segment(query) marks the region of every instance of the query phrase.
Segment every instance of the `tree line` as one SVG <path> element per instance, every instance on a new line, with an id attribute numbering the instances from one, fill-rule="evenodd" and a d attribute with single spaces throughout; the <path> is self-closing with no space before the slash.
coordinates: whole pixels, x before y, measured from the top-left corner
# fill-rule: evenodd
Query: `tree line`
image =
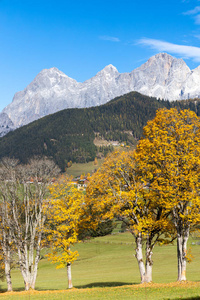
<path id="1" fill-rule="evenodd" d="M 122 220 L 133 236 L 136 245 L 135 254 L 138 264 L 141 282 L 151 282 L 153 271 L 153 251 L 156 244 L 166 244 L 177 240 L 177 258 L 178 264 L 177 281 L 186 281 L 186 264 L 188 259 L 187 244 L 190 232 L 198 228 L 200 221 L 200 198 L 199 194 L 200 184 L 200 121 L 196 114 L 189 110 L 172 109 L 159 109 L 154 119 L 148 122 L 144 129 L 144 133 L 135 150 L 120 151 L 111 153 L 97 172 L 90 177 L 88 185 L 84 193 L 74 186 L 65 173 L 54 182 L 53 178 L 59 171 L 55 164 L 46 160 L 38 160 L 32 161 L 26 166 L 18 165 L 15 160 L 5 159 L 1 161 L 0 168 L 1 181 L 0 192 L 0 215 L 1 219 L 0 238 L 1 252 L 5 268 L 5 274 L 9 290 L 12 290 L 10 271 L 17 253 L 18 258 L 16 263 L 20 268 L 25 284 L 25 289 L 34 288 L 41 248 L 47 247 L 49 259 L 60 267 L 66 267 L 68 276 L 68 287 L 72 288 L 71 265 L 78 257 L 77 251 L 73 251 L 71 246 L 90 232 L 101 228 L 101 224 L 110 224 L 114 218 Z M 145 256 L 143 249 L 145 245 Z"/>
<path id="2" fill-rule="evenodd" d="M 45 156 L 54 160 L 64 172 L 68 161 L 86 163 L 84 162 L 93 161 L 100 149 L 94 145 L 95 133 L 107 140 L 116 140 L 120 142 L 125 142 L 129 145 L 135 145 L 137 140 L 141 138 L 143 133 L 143 128 L 147 122 L 155 117 L 156 110 L 165 107 L 169 109 L 175 107 L 178 109 L 189 109 L 194 110 L 198 116 L 200 112 L 200 103 L 199 99 L 178 101 L 170 102 L 142 95 L 136 92 L 132 92 L 115 99 L 103 105 L 96 107 L 80 109 L 67 109 L 45 117 L 20 128 L 19 128 L 0 139 L 0 158 L 7 156 L 18 159 L 21 163 L 26 164 L 33 156 Z"/>

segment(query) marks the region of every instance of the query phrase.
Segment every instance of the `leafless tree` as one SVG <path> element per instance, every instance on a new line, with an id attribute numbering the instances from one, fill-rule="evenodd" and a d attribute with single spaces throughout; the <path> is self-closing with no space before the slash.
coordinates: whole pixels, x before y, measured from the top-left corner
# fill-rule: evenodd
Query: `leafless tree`
<path id="1" fill-rule="evenodd" d="M 12 204 L 11 198 L 14 193 L 15 195 L 13 182 L 16 181 L 16 168 L 18 164 L 18 161 L 14 159 L 5 158 L 0 161 L 0 238 L 1 254 L 3 258 L 5 270 L 5 275 L 7 283 L 7 290 L 12 291 L 11 273 L 12 257 L 13 252 L 14 248 L 12 237 L 12 230 L 9 224 L 10 216 L 11 202 Z"/>
<path id="2" fill-rule="evenodd" d="M 44 158 L 34 158 L 26 165 L 20 165 L 15 161 L 8 159 L 4 159 L 1 164 L 1 173 L 6 174 L 5 178 L 1 177 L 1 196 L 2 202 L 8 209 L 5 214 L 2 210 L 2 214 L 5 220 L 6 228 L 8 228 L 9 233 L 7 239 L 11 244 L 13 243 L 17 253 L 19 266 L 24 280 L 25 290 L 34 289 L 37 275 L 38 264 L 40 259 L 40 252 L 43 244 L 42 241 L 44 233 L 44 228 L 46 217 L 43 211 L 43 207 L 48 194 L 48 187 L 54 177 L 59 173 L 59 169 L 54 162 Z M 5 234 L 5 227 L 2 227 L 1 233 Z"/>

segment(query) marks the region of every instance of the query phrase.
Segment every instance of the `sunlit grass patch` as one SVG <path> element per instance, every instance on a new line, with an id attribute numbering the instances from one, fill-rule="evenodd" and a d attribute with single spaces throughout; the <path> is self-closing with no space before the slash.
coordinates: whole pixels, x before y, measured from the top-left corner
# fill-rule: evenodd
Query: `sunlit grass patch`
<path id="1" fill-rule="evenodd" d="M 135 241 L 129 232 L 121 233 L 116 233 L 108 236 L 95 238 L 85 243 L 78 243 L 75 247 L 79 253 L 78 259 L 72 266 L 72 275 L 74 290 L 67 290 L 67 274 L 66 269 L 58 269 L 45 258 L 42 259 L 39 265 L 38 276 L 36 282 L 36 291 L 23 292 L 24 288 L 22 277 L 18 268 L 12 271 L 13 288 L 17 293 L 4 293 L 0 294 L 0 299 L 34 299 L 56 299 L 79 299 L 83 300 L 90 299 L 149 299 L 189 299 L 194 300 L 200 298 L 200 279 L 199 275 L 200 265 L 200 245 L 198 245 L 198 240 L 190 238 L 189 245 L 195 258 L 187 267 L 187 277 L 189 281 L 186 283 L 177 283 L 176 243 L 164 246 L 156 246 L 154 250 L 153 261 L 154 259 L 153 272 L 153 283 L 140 285 L 140 280 L 137 262 L 134 256 Z M 2 282 L 0 286 L 6 292 L 6 283 Z"/>

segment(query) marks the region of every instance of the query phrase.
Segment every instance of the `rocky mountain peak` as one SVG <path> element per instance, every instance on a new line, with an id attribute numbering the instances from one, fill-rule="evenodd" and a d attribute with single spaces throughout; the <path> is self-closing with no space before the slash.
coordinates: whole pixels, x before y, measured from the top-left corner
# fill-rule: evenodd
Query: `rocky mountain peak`
<path id="1" fill-rule="evenodd" d="M 116 67 L 111 64 L 110 64 L 106 66 L 102 71 L 106 73 L 113 73 L 117 72 L 118 74 L 118 71 Z"/>
<path id="2" fill-rule="evenodd" d="M 94 106 L 103 104 L 116 97 L 132 91 L 136 91 L 148 96 L 153 96 L 159 98 L 171 100 L 178 100 L 197 97 L 200 93 L 200 68 L 191 71 L 182 59 L 178 59 L 166 53 L 160 53 L 153 56 L 145 63 L 130 73 L 124 73 L 120 74 L 116 68 L 111 64 L 107 66 L 93 77 L 80 84 L 75 80 L 69 77 L 61 71 L 54 67 L 49 69 L 42 70 L 28 86 L 22 91 L 15 94 L 12 102 L 3 110 L 13 122 L 16 127 L 23 125 L 49 114 L 67 108 L 77 108 Z"/>
<path id="3" fill-rule="evenodd" d="M 53 68 L 45 69 L 44 69 L 38 73 L 38 74 L 35 78 L 39 77 L 37 76 L 42 76 L 47 77 L 45 76 L 54 77 L 62 76 L 60 77 L 71 78 L 69 77 L 64 73 L 57 68 L 55 67 L 51 67 Z"/>
<path id="4" fill-rule="evenodd" d="M 118 76 L 119 74 L 119 73 L 116 67 L 115 67 L 111 64 L 108 65 L 103 69 L 99 72 L 98 72 L 96 76 Z"/>
<path id="5" fill-rule="evenodd" d="M 65 81 L 69 82 L 70 81 L 74 83 L 78 82 L 76 80 L 69 77 L 64 73 L 58 69 L 54 67 L 53 68 L 47 69 L 43 69 L 35 78 L 32 83 L 39 82 L 40 84 L 44 84 L 46 88 L 47 81 L 49 80 L 49 83 L 52 85 L 59 84 L 60 81 Z"/>
<path id="6" fill-rule="evenodd" d="M 160 53 L 159 53 L 151 57 L 150 59 L 153 59 L 158 60 L 159 59 L 167 61 L 165 60 L 171 60 L 171 61 L 175 58 L 167 53 L 163 52 Z"/>

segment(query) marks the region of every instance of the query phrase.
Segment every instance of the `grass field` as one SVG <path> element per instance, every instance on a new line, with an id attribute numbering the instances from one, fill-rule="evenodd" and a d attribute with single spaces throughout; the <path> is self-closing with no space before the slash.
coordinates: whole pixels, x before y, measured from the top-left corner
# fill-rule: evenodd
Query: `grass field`
<path id="1" fill-rule="evenodd" d="M 117 234 L 93 239 L 87 242 L 77 244 L 76 248 L 79 252 L 79 258 L 72 266 L 72 273 L 74 289 L 66 292 L 67 282 L 66 269 L 57 269 L 44 258 L 40 262 L 36 286 L 36 290 L 41 292 L 21 292 L 24 288 L 23 282 L 19 270 L 13 270 L 12 275 L 14 290 L 19 292 L 10 294 L 4 293 L 0 294 L 0 299 L 84 299 L 181 299 L 200 299 L 200 245 L 198 245 L 198 240 L 190 238 L 189 242 L 194 258 L 192 262 L 187 267 L 187 279 L 191 282 L 180 284 L 175 283 L 177 275 L 176 250 L 176 244 L 164 246 L 156 246 L 154 251 L 153 284 L 139 285 L 140 280 L 138 268 L 136 260 L 134 256 L 134 245 L 132 236 L 129 233 Z M 4 292 L 6 289 L 6 285 L 3 281 L 1 288 Z"/>
<path id="2" fill-rule="evenodd" d="M 39 292 L 35 291 L 12 293 L 0 295 L 0 299 L 5 300 L 13 299 L 14 300 L 26 300 L 30 299 L 35 300 L 39 299 L 50 300 L 62 300 L 66 299 L 73 300 L 91 300 L 96 299 L 115 300 L 129 300 L 134 299 L 139 300 L 143 300 L 150 299 L 148 300 L 159 299 L 170 299 L 195 300 L 200 299 L 200 283 L 186 283 L 184 284 L 169 284 L 165 285 L 157 284 L 138 286 L 134 286 L 111 287 L 83 289 L 77 289 L 57 291 L 45 291 Z"/>
<path id="3" fill-rule="evenodd" d="M 84 173 L 86 176 L 89 172 L 91 174 L 96 170 L 94 169 L 98 169 L 101 165 L 103 161 L 103 159 L 98 159 L 98 164 L 96 165 L 94 165 L 94 162 L 82 163 L 73 163 L 71 167 L 69 168 L 67 168 L 67 174 L 74 177 L 79 176 Z"/>

